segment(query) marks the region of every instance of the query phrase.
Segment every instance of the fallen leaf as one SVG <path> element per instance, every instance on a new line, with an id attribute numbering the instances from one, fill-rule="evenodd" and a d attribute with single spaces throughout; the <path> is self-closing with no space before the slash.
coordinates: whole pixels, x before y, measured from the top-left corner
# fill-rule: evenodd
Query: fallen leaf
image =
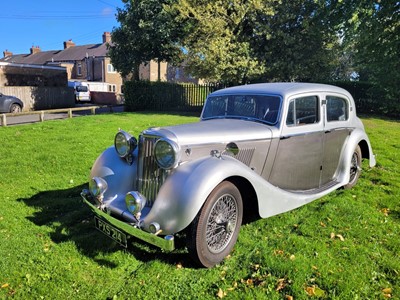
<path id="1" fill-rule="evenodd" d="M 337 237 L 342 241 L 344 241 L 344 237 L 342 235 L 338 234 L 335 236 Z"/>
<path id="2" fill-rule="evenodd" d="M 253 285 L 253 280 L 249 278 L 249 279 L 246 280 L 246 284 L 249 285 Z"/>
<path id="3" fill-rule="evenodd" d="M 335 237 L 335 233 L 331 232 L 330 237 L 332 239 L 336 238 Z"/>
<path id="4" fill-rule="evenodd" d="M 282 279 L 278 279 L 277 284 L 276 291 L 279 291 L 285 288 L 286 287 L 285 278 L 280 278 Z"/>
<path id="5" fill-rule="evenodd" d="M 10 284 L 6 283 L 2 285 L 1 288 L 7 288 L 10 286 L 8 285 Z"/>
<path id="6" fill-rule="evenodd" d="M 295 255 L 292 254 L 290 257 L 290 261 L 291 259 L 292 261 L 295 260 Z"/>
<path id="7" fill-rule="evenodd" d="M 177 269 L 182 269 L 183 267 L 181 263 L 179 262 L 176 266 Z"/>
<path id="8" fill-rule="evenodd" d="M 293 300 L 294 299 L 293 296 L 287 295 L 285 295 L 285 299 L 288 300 Z"/>
<path id="9" fill-rule="evenodd" d="M 306 293 L 310 296 L 314 296 L 315 294 L 315 287 L 313 286 L 309 287 L 306 287 L 305 292 L 306 290 Z"/>
<path id="10" fill-rule="evenodd" d="M 392 289 L 390 288 L 385 288 L 381 291 L 383 292 L 383 296 L 386 298 L 391 298 L 392 296 Z"/>
<path id="11" fill-rule="evenodd" d="M 381 212 L 386 216 L 388 216 L 390 211 L 390 209 L 388 208 L 385 208 L 381 209 Z"/>
<path id="12" fill-rule="evenodd" d="M 326 224 L 321 221 L 320 224 L 322 227 L 326 227 Z"/>
<path id="13" fill-rule="evenodd" d="M 218 297 L 222 299 L 222 298 L 226 296 L 226 294 L 220 287 L 217 294 Z"/>
<path id="14" fill-rule="evenodd" d="M 324 297 L 325 295 L 325 291 L 321 289 L 317 286 L 313 285 L 315 286 L 312 286 L 306 287 L 306 292 L 309 296 Z"/>

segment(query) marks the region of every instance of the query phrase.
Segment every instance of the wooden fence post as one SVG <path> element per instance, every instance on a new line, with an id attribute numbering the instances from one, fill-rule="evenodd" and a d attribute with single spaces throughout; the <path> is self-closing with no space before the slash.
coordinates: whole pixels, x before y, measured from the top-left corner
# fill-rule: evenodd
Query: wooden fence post
<path id="1" fill-rule="evenodd" d="M 41 111 L 39 115 L 39 118 L 40 122 L 44 122 L 44 111 Z"/>
<path id="2" fill-rule="evenodd" d="M 6 115 L 4 114 L 1 115 L 1 120 L 2 126 L 6 127 L 7 125 Z"/>
<path id="3" fill-rule="evenodd" d="M 68 112 L 68 118 L 72 118 L 73 117 L 72 113 L 72 109 L 69 109 Z"/>

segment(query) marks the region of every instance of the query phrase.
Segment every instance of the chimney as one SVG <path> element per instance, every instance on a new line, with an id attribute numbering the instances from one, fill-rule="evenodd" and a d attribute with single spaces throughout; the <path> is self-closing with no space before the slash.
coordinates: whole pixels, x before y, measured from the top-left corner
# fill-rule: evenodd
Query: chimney
<path id="1" fill-rule="evenodd" d="M 68 48 L 76 46 L 75 45 L 75 44 L 71 39 L 69 40 L 64 42 L 64 49 L 68 49 Z"/>
<path id="2" fill-rule="evenodd" d="M 30 49 L 30 54 L 35 54 L 41 51 L 41 50 L 39 46 L 32 46 Z"/>
<path id="3" fill-rule="evenodd" d="M 3 51 L 3 53 L 4 57 L 8 57 L 13 55 L 14 54 L 6 49 L 7 50 Z"/>
<path id="4" fill-rule="evenodd" d="M 110 32 L 104 32 L 102 36 L 103 42 L 104 43 L 110 43 L 111 41 L 111 36 Z"/>

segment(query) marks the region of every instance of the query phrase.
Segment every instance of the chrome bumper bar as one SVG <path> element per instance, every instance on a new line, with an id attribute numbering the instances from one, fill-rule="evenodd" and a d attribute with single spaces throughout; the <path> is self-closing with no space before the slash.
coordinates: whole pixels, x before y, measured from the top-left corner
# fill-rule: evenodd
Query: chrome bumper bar
<path id="1" fill-rule="evenodd" d="M 158 247 L 167 251 L 173 251 L 175 248 L 174 237 L 170 235 L 165 236 L 164 238 L 151 233 L 146 232 L 131 225 L 117 219 L 102 211 L 90 202 L 88 194 L 82 191 L 81 196 L 83 200 L 88 206 L 94 214 L 98 218 L 116 228 L 124 233 L 130 237 L 134 237 L 150 244 Z"/>

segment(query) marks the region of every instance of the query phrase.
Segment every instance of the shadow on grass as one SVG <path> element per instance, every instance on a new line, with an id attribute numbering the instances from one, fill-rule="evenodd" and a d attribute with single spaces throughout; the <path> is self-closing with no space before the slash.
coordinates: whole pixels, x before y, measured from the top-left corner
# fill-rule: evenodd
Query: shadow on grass
<path id="1" fill-rule="evenodd" d="M 112 253 L 124 250 L 124 248 L 94 228 L 93 216 L 91 212 L 81 200 L 80 193 L 87 185 L 81 185 L 64 190 L 48 191 L 39 193 L 29 198 L 18 199 L 31 207 L 35 208 L 36 212 L 26 218 L 38 226 L 46 226 L 54 229 L 49 235 L 54 243 L 62 243 L 72 241 L 80 252 L 86 256 L 91 258 L 100 265 L 110 268 L 114 268 L 118 266 L 113 262 L 97 258 L 98 254 L 103 253 Z M 140 241 L 132 238 L 132 242 L 128 247 L 126 255 L 132 254 L 137 259 L 143 262 L 147 262 L 155 260 L 159 260 L 172 265 L 181 264 L 191 268 L 197 267 L 192 263 L 188 254 L 184 248 L 184 239 L 176 239 L 177 250 L 169 253 Z"/>

